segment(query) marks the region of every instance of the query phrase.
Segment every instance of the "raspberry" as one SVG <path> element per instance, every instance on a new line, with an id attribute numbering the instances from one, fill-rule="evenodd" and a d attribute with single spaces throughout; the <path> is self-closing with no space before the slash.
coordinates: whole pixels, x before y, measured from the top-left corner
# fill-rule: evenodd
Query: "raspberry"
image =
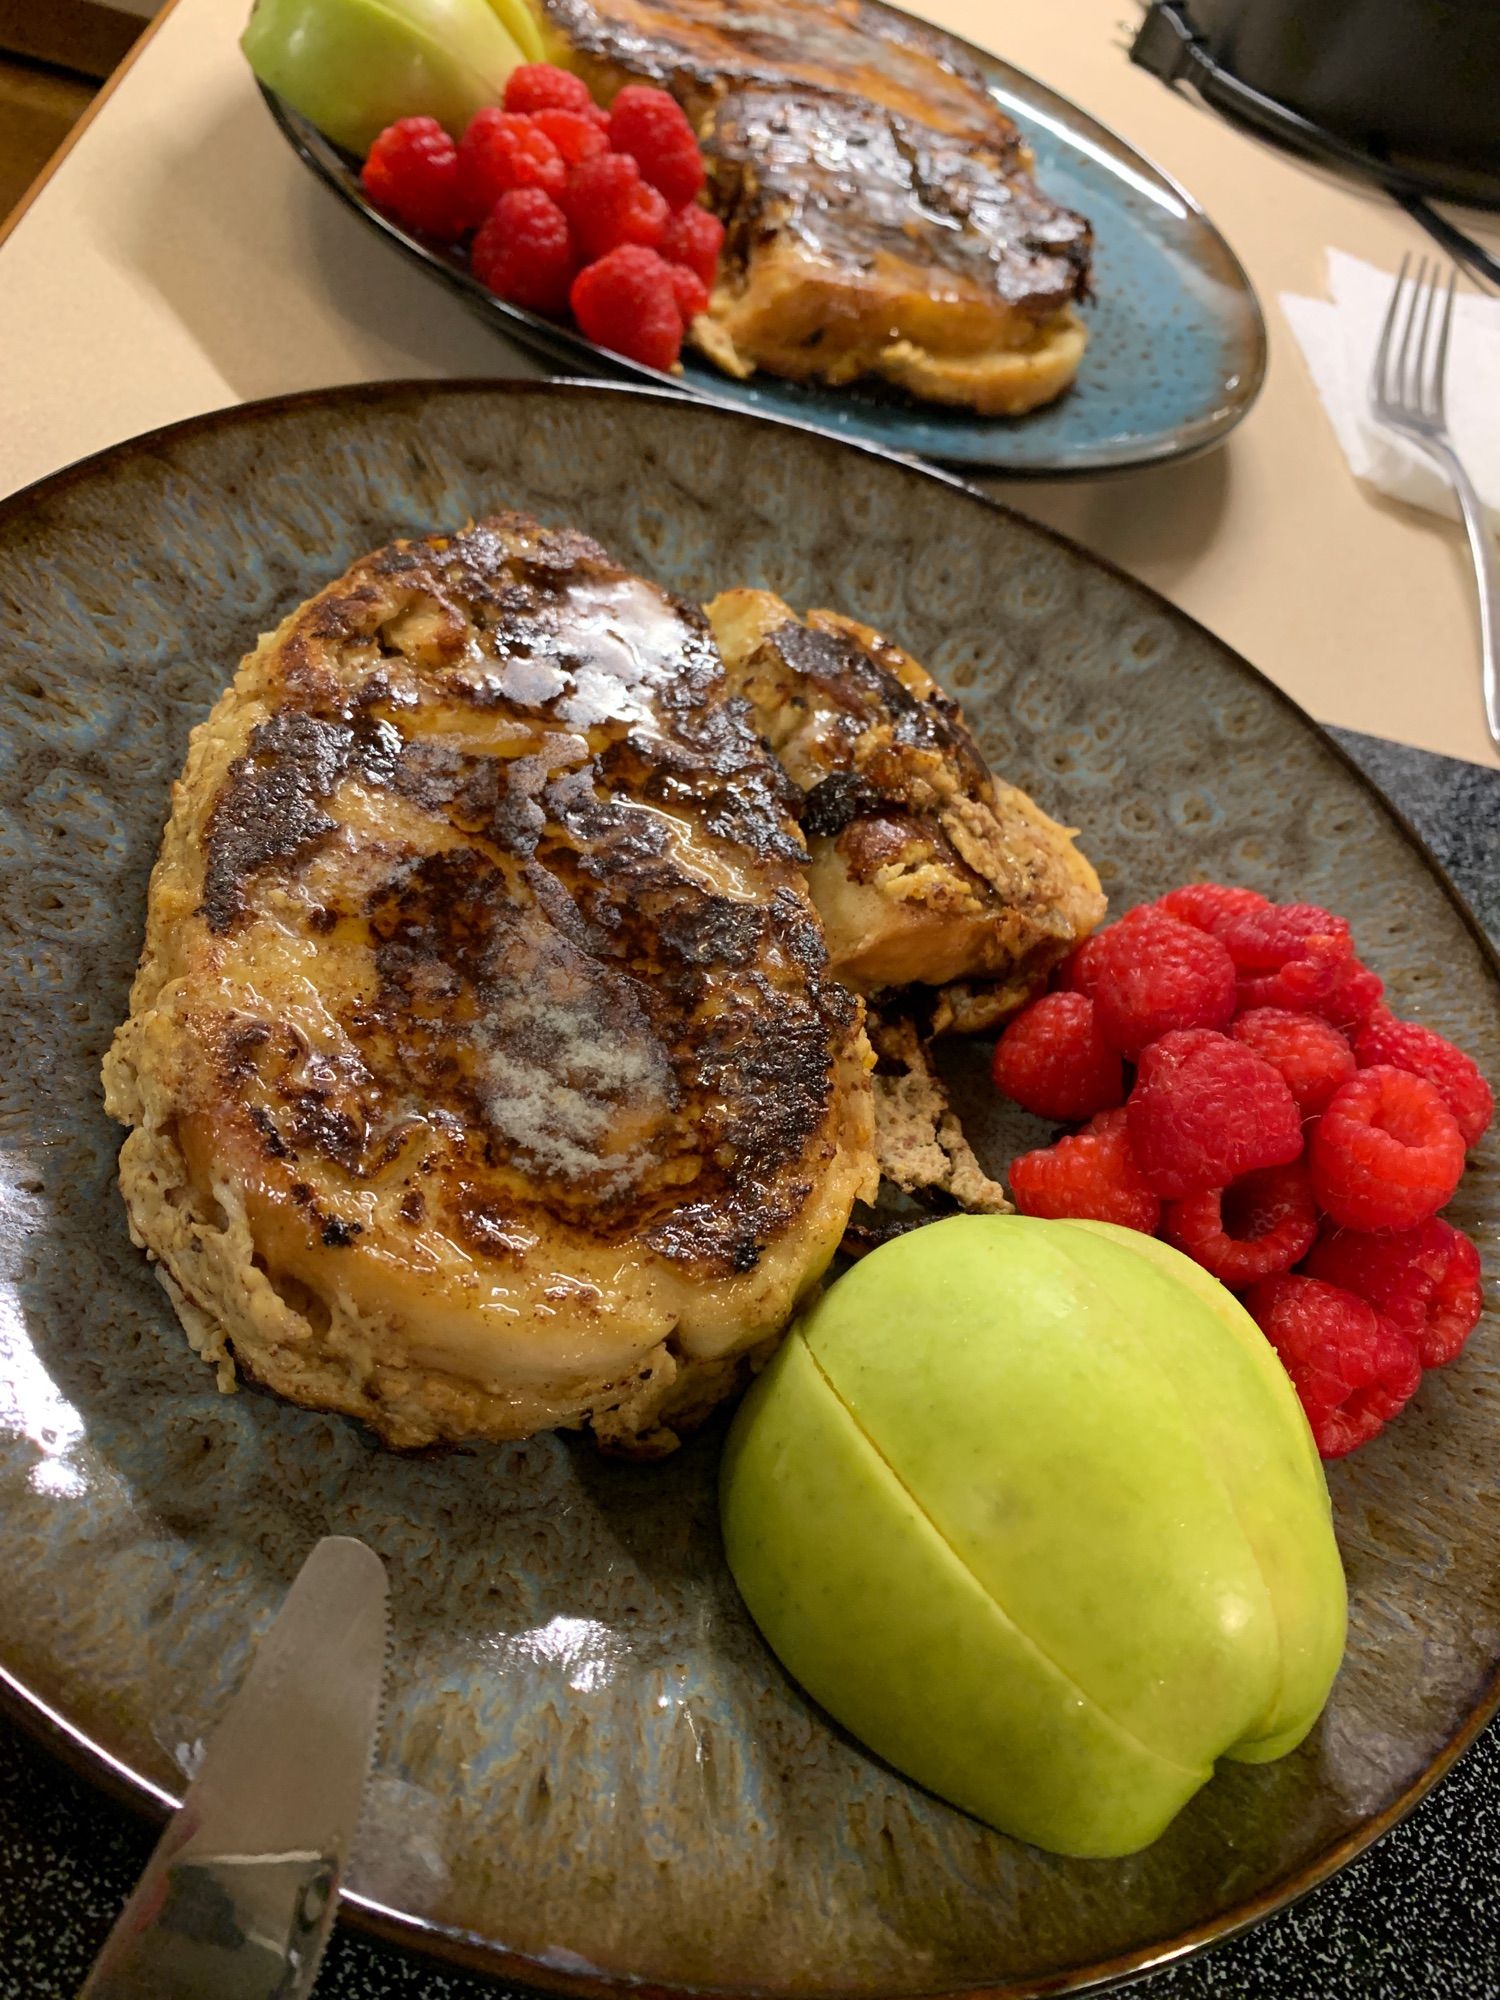
<path id="1" fill-rule="evenodd" d="M 1200 1028 L 1170 1032 L 1144 1050 L 1127 1107 L 1132 1148 L 1147 1182 L 1169 1200 L 1227 1185 L 1247 1173 L 1296 1160 L 1304 1149 L 1300 1113 L 1286 1082 L 1271 1064 L 1228 1036 Z"/>
<path id="2" fill-rule="evenodd" d="M 1466 1146 L 1472 1148 L 1486 1132 L 1494 1113 L 1494 1097 L 1490 1086 L 1470 1057 L 1434 1030 L 1417 1023 L 1401 1021 L 1383 1009 L 1357 1035 L 1354 1049 L 1361 1068 L 1386 1064 L 1426 1079 L 1436 1088 L 1456 1120 Z"/>
<path id="3" fill-rule="evenodd" d="M 1296 1011 L 1318 1011 L 1332 1003 L 1349 962 L 1348 946 L 1329 937 L 1311 938 L 1306 949 L 1289 958 L 1285 964 L 1274 971 L 1241 975 L 1238 984 L 1238 1006 L 1242 1011 L 1267 1005 Z"/>
<path id="4" fill-rule="evenodd" d="M 503 193 L 527 187 L 540 189 L 555 200 L 561 195 L 568 171 L 556 146 L 530 119 L 490 107 L 475 113 L 458 148 L 459 173 L 472 222 L 483 222 Z"/>
<path id="5" fill-rule="evenodd" d="M 471 267 L 475 276 L 490 290 L 505 300 L 537 312 L 556 315 L 565 311 L 576 264 L 568 223 L 558 205 L 538 187 L 510 190 L 499 198 L 490 216 L 475 236 L 471 251 Z"/>
<path id="6" fill-rule="evenodd" d="M 1037 1116 L 1075 1123 L 1124 1103 L 1124 1069 L 1119 1055 L 1106 1044 L 1099 1030 L 1094 1003 L 1084 994 L 1060 992 L 1042 995 L 1009 1023 L 995 1047 L 992 1074 L 996 1088 Z"/>
<path id="7" fill-rule="evenodd" d="M 517 65 L 507 79 L 503 95 L 503 104 L 506 112 L 526 114 L 555 109 L 586 113 L 594 109 L 592 97 L 587 85 L 577 76 L 546 62 Z"/>
<path id="8" fill-rule="evenodd" d="M 1357 958 L 1351 957 L 1344 963 L 1330 990 L 1315 1002 L 1315 1011 L 1346 1033 L 1351 1033 L 1365 1022 L 1379 1005 L 1384 991 L 1383 981 Z"/>
<path id="9" fill-rule="evenodd" d="M 1246 908 L 1226 915 L 1216 929 L 1240 972 L 1250 974 L 1277 972 L 1300 958 L 1338 947 L 1334 955 L 1339 961 L 1353 955 L 1348 922 L 1318 906 L 1303 904 L 1271 904 L 1260 910 Z"/>
<path id="10" fill-rule="evenodd" d="M 1195 883 L 1169 891 L 1153 907 L 1209 932 L 1225 944 L 1240 974 L 1239 1006 L 1245 1008 L 1272 1006 L 1319 1013 L 1342 1029 L 1351 1029 L 1368 1016 L 1384 990 L 1379 977 L 1354 958 L 1347 921 L 1315 905 L 1274 905 L 1256 892 L 1214 883 Z"/>
<path id="11" fill-rule="evenodd" d="M 708 309 L 709 291 L 695 272 L 683 264 L 669 264 L 675 297 L 685 330 L 694 318 Z"/>
<path id="12" fill-rule="evenodd" d="M 694 204 L 685 207 L 672 214 L 666 226 L 660 246 L 661 254 L 670 262 L 687 267 L 695 272 L 708 290 L 712 289 L 725 232 L 722 223 L 706 209 Z"/>
<path id="13" fill-rule="evenodd" d="M 626 222 L 628 233 L 626 241 L 657 249 L 663 237 L 670 213 L 665 197 L 652 186 L 642 183 L 628 211 Z"/>
<path id="14" fill-rule="evenodd" d="M 596 157 L 608 150 L 607 126 L 586 113 L 565 109 L 544 109 L 531 115 L 533 126 L 551 141 L 567 165 L 575 165 L 588 158 Z"/>
<path id="15" fill-rule="evenodd" d="M 696 140 L 675 147 L 664 148 L 651 158 L 640 161 L 643 177 L 660 191 L 672 212 L 695 204 L 706 180 L 704 164 Z"/>
<path id="16" fill-rule="evenodd" d="M 1468 1237 L 1454 1228 L 1447 1264 L 1440 1274 L 1427 1308 L 1426 1324 L 1416 1340 L 1419 1357 L 1425 1367 L 1444 1366 L 1459 1354 L 1483 1309 L 1482 1271 L 1478 1250 Z"/>
<path id="17" fill-rule="evenodd" d="M 1462 1174 L 1465 1155 L 1462 1134 L 1435 1085 L 1400 1069 L 1381 1065 L 1360 1071 L 1339 1089 L 1310 1135 L 1309 1156 L 1315 1192 L 1324 1213 L 1343 1227 L 1372 1231 L 1409 1229 L 1436 1213 L 1452 1196 Z"/>
<path id="18" fill-rule="evenodd" d="M 635 161 L 620 154 L 606 154 L 584 161 L 570 170 L 560 200 L 585 264 L 626 243 L 655 248 L 663 239 L 668 213 L 663 196 L 642 181 Z"/>
<path id="19" fill-rule="evenodd" d="M 1267 1166 L 1225 1188 L 1215 1188 L 1168 1203 L 1162 1215 L 1162 1236 L 1233 1291 L 1288 1270 L 1308 1253 L 1318 1233 L 1318 1209 L 1305 1165 L 1294 1159 L 1289 1166 Z"/>
<path id="20" fill-rule="evenodd" d="M 1355 1057 L 1346 1039 L 1331 1023 L 1316 1016 L 1274 1008 L 1255 1008 L 1241 1014 L 1231 1025 L 1230 1035 L 1269 1062 L 1283 1076 L 1304 1116 L 1316 1116 L 1324 1110 L 1338 1088 L 1356 1072 Z"/>
<path id="21" fill-rule="evenodd" d="M 694 136 L 690 122 L 679 103 L 668 91 L 653 85 L 632 84 L 624 87 L 615 95 L 609 107 L 611 138 L 613 150 L 635 154 L 638 146 L 649 153 L 653 144 L 671 144 Z"/>
<path id="22" fill-rule="evenodd" d="M 361 171 L 361 183 L 370 200 L 408 226 L 441 241 L 454 241 L 461 235 L 469 219 L 462 189 L 458 153 L 451 138 L 435 118 L 413 117 L 400 119 L 377 135 Z"/>
<path id="23" fill-rule="evenodd" d="M 1175 1029 L 1222 1027 L 1234 1014 L 1236 993 L 1235 967 L 1223 945 L 1201 930 L 1148 907 L 1134 913 L 1102 934 L 1089 962 L 1100 1029 L 1107 1041 L 1132 1061 L 1162 1034 Z"/>
<path id="24" fill-rule="evenodd" d="M 1305 1265 L 1306 1274 L 1356 1293 L 1411 1340 L 1424 1367 L 1442 1366 L 1458 1355 L 1482 1310 L 1480 1254 L 1468 1237 L 1438 1216 L 1413 1229 L 1384 1235 L 1337 1229 L 1319 1239 Z"/>
<path id="25" fill-rule="evenodd" d="M 1211 882 L 1202 882 L 1180 886 L 1159 899 L 1154 907 L 1214 935 L 1221 935 L 1222 927 L 1253 913 L 1271 908 L 1267 898 L 1254 891 Z"/>
<path id="26" fill-rule="evenodd" d="M 1271 905 L 1263 912 L 1248 911 L 1225 920 L 1219 933 L 1240 974 L 1239 1003 L 1241 1009 L 1263 1006 L 1319 1011 L 1337 990 L 1354 955 L 1347 922 L 1315 905 Z"/>
<path id="27" fill-rule="evenodd" d="M 1444 1366 L 1459 1354 L 1483 1310 L 1482 1270 L 1478 1249 L 1464 1233 L 1454 1228 L 1448 1243 L 1448 1255 L 1427 1306 L 1425 1327 L 1417 1334 L 1416 1346 L 1424 1367 Z"/>
<path id="28" fill-rule="evenodd" d="M 1337 987 L 1342 993 L 1341 1011 L 1319 1005 L 1337 1023 L 1361 1018 L 1375 1000 L 1367 998 L 1371 981 L 1378 999 L 1379 981 L 1353 958 L 1348 922 L 1317 905 L 1273 904 L 1254 891 L 1208 882 L 1179 887 L 1161 898 L 1155 907 L 1210 932 L 1225 945 L 1241 977 L 1240 1006 L 1281 1006 L 1300 1010 L 1328 1000 Z"/>
<path id="29" fill-rule="evenodd" d="M 661 371 L 670 368 L 679 355 L 683 329 L 669 267 L 654 250 L 628 243 L 614 249 L 580 271 L 570 291 L 573 314 L 585 336 L 601 346 Z"/>
<path id="30" fill-rule="evenodd" d="M 693 130 L 684 112 L 668 92 L 649 85 L 627 85 L 615 96 L 610 108 L 609 140 L 614 151 L 635 158 L 644 179 L 663 194 L 673 210 L 694 202 L 705 181 L 704 167 Z"/>
<path id="31" fill-rule="evenodd" d="M 1300 1161 L 1248 1174 L 1225 1189 L 1206 1191 L 1166 1205 L 1161 1234 L 1229 1288 L 1241 1288 L 1288 1270 L 1305 1255 L 1317 1236 L 1318 1214 L 1306 1168 Z"/>
<path id="32" fill-rule="evenodd" d="M 1251 1290 L 1245 1302 L 1287 1370 L 1307 1416 L 1321 1457 L 1336 1458 L 1373 1438 L 1407 1403 L 1421 1380 L 1421 1367 L 1410 1341 L 1363 1300 L 1344 1289 L 1306 1276 L 1284 1275 L 1263 1280 Z"/>
<path id="33" fill-rule="evenodd" d="M 1160 1201 L 1141 1177 L 1131 1151 L 1124 1110 L 1119 1108 L 1099 1114 L 1078 1132 L 1060 1139 L 1054 1145 L 1018 1156 L 1010 1167 L 1011 1190 L 1020 1213 L 1030 1216 L 1100 1220 L 1152 1234 L 1160 1218 Z"/>
<path id="34" fill-rule="evenodd" d="M 1111 927 L 1084 939 L 1056 969 L 1053 982 L 1061 990 L 1078 991 L 1092 996 L 1096 986 L 1095 962 Z"/>

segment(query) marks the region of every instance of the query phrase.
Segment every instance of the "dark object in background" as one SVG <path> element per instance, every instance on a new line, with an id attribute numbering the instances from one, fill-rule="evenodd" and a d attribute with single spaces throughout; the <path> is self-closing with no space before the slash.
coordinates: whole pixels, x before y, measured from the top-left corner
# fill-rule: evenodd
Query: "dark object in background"
<path id="1" fill-rule="evenodd" d="M 42 0 L 0 0 L 0 54 L 18 56 L 101 81 L 110 74 L 140 35 L 155 7 L 152 0 Z"/>
<path id="2" fill-rule="evenodd" d="M 1426 205 L 1434 198 L 1500 209 L 1500 0 L 1154 0 L 1131 47 L 1131 59 L 1168 82 L 1189 81 L 1209 105 L 1306 155 L 1384 185 L 1451 254 L 1500 285 L 1496 261 Z"/>

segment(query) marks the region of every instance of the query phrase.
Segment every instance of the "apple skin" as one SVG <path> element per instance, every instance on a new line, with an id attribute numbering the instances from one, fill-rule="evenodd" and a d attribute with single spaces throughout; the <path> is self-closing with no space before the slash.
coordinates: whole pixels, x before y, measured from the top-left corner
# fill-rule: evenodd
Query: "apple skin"
<path id="1" fill-rule="evenodd" d="M 1284 1754 L 1312 1728 L 1340 1663 L 1346 1592 L 1321 1469 L 1297 1399 L 1271 1348 L 1235 1299 L 1176 1251 L 1127 1230 L 1014 1217 L 955 1217 L 894 1240 L 845 1273 L 800 1320 L 735 1417 L 721 1475 L 721 1513 L 729 1564 L 753 1617 L 787 1669 L 841 1723 L 903 1772 L 1000 1829 L 1062 1854 L 1103 1857 L 1130 1853 L 1154 1840 L 1225 1755 L 1252 1762 Z"/>
<path id="2" fill-rule="evenodd" d="M 527 57 L 488 0 L 257 0 L 240 45 L 254 73 L 340 146 L 363 156 L 383 128 L 403 116 L 434 116 L 456 137 L 480 107 L 500 102 L 507 76 Z"/>

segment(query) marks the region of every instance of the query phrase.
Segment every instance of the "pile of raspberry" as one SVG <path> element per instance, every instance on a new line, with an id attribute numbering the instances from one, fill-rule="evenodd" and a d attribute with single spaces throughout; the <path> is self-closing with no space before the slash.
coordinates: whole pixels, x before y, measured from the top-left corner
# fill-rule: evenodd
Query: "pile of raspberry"
<path id="1" fill-rule="evenodd" d="M 628 84 L 606 110 L 595 104 L 583 79 L 547 63 L 521 65 L 508 77 L 502 106 L 479 110 L 457 143 L 433 117 L 404 117 L 379 134 L 363 166 L 361 183 L 371 200 L 406 226 L 443 244 L 456 245 L 468 237 L 470 270 L 492 293 L 514 304 L 555 318 L 570 313 L 584 335 L 599 345 L 663 372 L 676 365 L 687 325 L 707 308 L 724 228 L 699 200 L 706 179 L 703 161 L 688 118 L 667 91 Z"/>
<path id="2" fill-rule="evenodd" d="M 1356 957 L 1348 923 L 1313 904 L 1275 904 L 1249 890 L 1201 882 L 1134 909 L 1076 949 L 1045 993 L 1008 1024 L 994 1051 L 995 1085 L 1029 1112 L 1081 1128 L 1011 1163 L 1011 1190 L 1022 1214 L 1102 1219 L 1163 1237 L 1242 1297 L 1288 1369 L 1324 1458 L 1338 1457 L 1373 1438 L 1413 1395 L 1424 1372 L 1457 1356 L 1481 1312 L 1480 1258 L 1471 1240 L 1440 1216 L 1494 1111 L 1492 1090 L 1469 1057 L 1429 1027 L 1398 1019 L 1382 1004 L 1383 982 Z"/>

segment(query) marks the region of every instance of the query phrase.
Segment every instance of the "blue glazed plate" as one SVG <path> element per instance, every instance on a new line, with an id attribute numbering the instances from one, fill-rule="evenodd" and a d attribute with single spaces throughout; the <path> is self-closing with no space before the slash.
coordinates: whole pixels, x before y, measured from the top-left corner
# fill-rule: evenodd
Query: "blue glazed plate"
<path id="1" fill-rule="evenodd" d="M 1291 1899 L 1354 1855 L 1414 1802 L 1493 1713 L 1500 1690 L 1500 1324 L 1493 1312 L 1383 1436 L 1329 1472 L 1351 1601 L 1350 1649 L 1327 1712 L 1306 1744 L 1274 1766 L 1225 1768 L 1153 1847 L 1122 1863 L 1067 1862 L 1007 1840 L 906 1782 L 826 1721 L 781 1673 L 750 1625 L 721 1558 L 715 1501 L 718 1424 L 657 1467 L 606 1462 L 578 1436 L 425 1457 L 377 1451 L 352 1423 L 249 1392 L 221 1396 L 128 1235 L 98 1075 L 139 951 L 147 880 L 188 738 L 257 636 L 373 547 L 512 505 L 595 534 L 627 564 L 696 599 L 734 582 L 775 588 L 799 609 L 829 604 L 888 631 L 952 687 L 993 764 L 1081 833 L 1117 908 L 1204 874 L 1341 909 L 1400 1012 L 1432 1023 L 1500 1077 L 1500 986 L 1473 921 L 1382 799 L 1293 704 L 1163 599 L 946 477 L 803 429 L 639 387 L 426 383 L 333 390 L 220 413 L 111 450 L 0 506 L 0 1495 L 0 1691 L 95 1771 L 159 1808 L 172 1798 L 300 1561 L 321 1533 L 360 1535 L 389 1565 L 393 1638 L 385 1726 L 352 1880 L 352 1919 L 513 1978 L 603 2000 L 754 1992 L 768 2000 L 1061 1993 L 1182 1954 Z M 955 1045 L 952 1084 L 964 1125 L 993 1172 L 1039 1131 L 1001 1117 L 980 1044 Z M 1452 1211 L 1500 1279 L 1500 1144 L 1479 1147 Z"/>
<path id="2" fill-rule="evenodd" d="M 277 124 L 301 159 L 363 218 L 497 328 L 575 373 L 649 381 L 927 459 L 1037 477 L 1102 472 L 1185 457 L 1218 442 L 1249 411 L 1263 380 L 1267 344 L 1260 309 L 1245 273 L 1218 231 L 1184 191 L 1108 129 L 1043 85 L 985 52 L 962 43 L 985 74 L 995 97 L 1021 128 L 1036 153 L 1038 181 L 1051 197 L 1088 217 L 1094 227 L 1096 302 L 1084 312 L 1091 337 L 1077 381 L 1055 404 L 1021 418 L 985 418 L 857 384 L 837 389 L 792 384 L 762 373 L 740 384 L 685 350 L 682 376 L 667 376 L 593 345 L 572 329 L 496 299 L 470 276 L 464 259 L 411 235 L 367 201 L 359 184 L 358 163 L 272 92 L 262 90 Z"/>

